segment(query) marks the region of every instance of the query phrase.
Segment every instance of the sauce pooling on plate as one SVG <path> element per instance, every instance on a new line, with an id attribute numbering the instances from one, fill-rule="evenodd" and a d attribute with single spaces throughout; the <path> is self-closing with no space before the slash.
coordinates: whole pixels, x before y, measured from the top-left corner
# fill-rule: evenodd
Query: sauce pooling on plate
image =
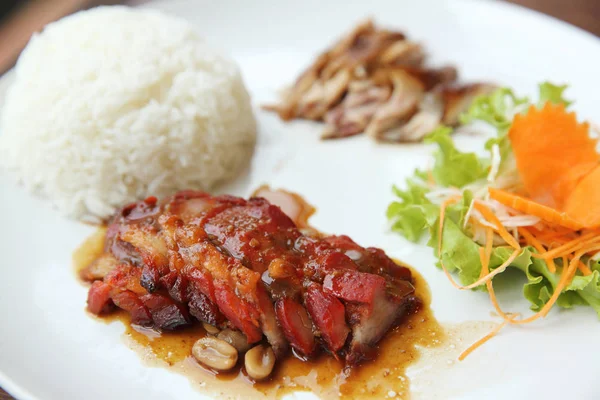
<path id="1" fill-rule="evenodd" d="M 186 375 L 207 394 L 212 394 L 220 398 L 242 396 L 246 398 L 277 397 L 296 391 L 310 391 L 324 398 L 350 397 L 355 398 L 386 397 L 404 397 L 408 393 L 409 383 L 405 373 L 407 367 L 420 356 L 416 347 L 437 347 L 444 341 L 444 334 L 429 308 L 430 298 L 426 282 L 412 269 L 416 297 L 422 301 L 418 312 L 405 315 L 401 323 L 386 334 L 376 347 L 374 360 L 363 362 L 351 368 L 346 368 L 343 360 L 335 358 L 325 352 L 308 359 L 294 350 L 293 356 L 278 358 L 272 374 L 267 380 L 256 382 L 249 378 L 244 367 L 244 358 L 241 353 L 237 361 L 240 368 L 234 368 L 230 371 L 218 373 L 203 366 L 192 357 L 192 349 L 197 340 L 208 335 L 200 323 L 172 332 L 159 331 L 132 324 L 130 315 L 121 311 L 103 316 L 106 321 L 121 320 L 127 327 L 125 335 L 130 345 L 140 353 L 145 361 L 152 365 L 161 365 Z M 86 268 L 103 252 L 105 233 L 102 229 L 91 237 L 75 252 L 74 257 L 78 270 Z M 278 192 L 270 192 L 282 196 L 288 196 L 284 201 L 290 201 L 286 211 L 298 217 L 294 219 L 299 228 L 316 232 L 305 222 L 315 210 L 299 196 Z M 280 203 L 282 199 L 275 200 L 262 188 L 257 192 L 273 202 Z"/>

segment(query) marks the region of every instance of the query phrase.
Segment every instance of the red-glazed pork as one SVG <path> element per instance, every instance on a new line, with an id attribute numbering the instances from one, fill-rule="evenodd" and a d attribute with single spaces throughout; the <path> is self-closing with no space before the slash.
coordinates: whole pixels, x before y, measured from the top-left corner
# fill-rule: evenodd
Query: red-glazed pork
<path id="1" fill-rule="evenodd" d="M 420 302 L 414 295 L 410 270 L 395 263 L 380 249 L 361 247 L 346 236 L 322 236 L 305 227 L 305 221 L 294 220 L 283 212 L 289 205 L 278 206 L 260 197 L 246 199 L 230 196 L 215 196 L 193 191 L 182 191 L 160 202 L 154 197 L 126 206 L 115 215 L 108 225 L 104 253 L 81 276 L 93 282 L 88 295 L 88 309 L 94 314 L 109 313 L 115 306 L 130 312 L 133 323 L 164 330 L 178 329 L 200 321 L 222 328 L 234 329 L 243 333 L 250 344 L 266 340 L 280 358 L 291 346 L 298 355 L 309 358 L 321 351 L 327 351 L 352 366 L 372 357 L 376 344 L 407 315 L 418 308 Z M 266 196 L 275 199 L 286 197 L 277 192 L 278 196 Z"/>

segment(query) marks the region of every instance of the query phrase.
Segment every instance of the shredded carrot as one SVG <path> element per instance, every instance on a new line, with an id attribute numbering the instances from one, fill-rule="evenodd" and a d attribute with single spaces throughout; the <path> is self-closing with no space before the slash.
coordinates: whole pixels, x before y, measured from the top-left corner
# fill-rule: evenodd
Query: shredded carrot
<path id="1" fill-rule="evenodd" d="M 486 265 L 485 269 L 484 266 L 484 259 L 488 260 L 487 259 L 485 253 L 485 249 L 480 247 L 479 250 L 480 262 L 481 260 L 482 267 L 480 271 L 479 279 L 483 278 L 489 271 Z"/>
<path id="2" fill-rule="evenodd" d="M 532 255 L 533 258 L 537 258 L 542 259 L 547 261 L 548 260 L 560 257 L 565 254 L 571 254 L 575 251 L 583 247 L 585 244 L 578 240 L 573 240 L 563 245 L 548 251 L 542 254 L 536 254 Z"/>
<path id="3" fill-rule="evenodd" d="M 570 271 L 569 272 L 568 276 L 566 278 L 566 286 L 573 280 L 576 275 L 578 270 L 579 270 L 579 265 L 581 261 L 577 259 L 576 264 L 576 268 Z M 546 312 L 544 316 L 547 315 L 548 312 Z"/>
<path id="4" fill-rule="evenodd" d="M 480 248 L 480 258 L 482 266 L 482 271 L 481 276 L 485 275 L 489 273 L 489 264 L 491 259 L 491 255 L 493 248 L 493 231 L 489 228 L 486 232 L 486 245 L 484 249 Z M 494 306 L 497 313 L 507 322 L 510 316 L 502 310 L 497 300 L 493 286 L 491 278 L 490 280 L 486 281 L 486 285 L 491 301 Z"/>
<path id="5" fill-rule="evenodd" d="M 561 246 L 546 252 L 542 254 L 536 254 L 532 256 L 535 258 L 541 258 L 545 260 L 561 257 L 564 254 L 570 254 L 591 242 L 600 241 L 600 237 L 594 237 L 594 232 L 590 232 L 583 235 L 576 239 L 570 241 Z"/>
<path id="6" fill-rule="evenodd" d="M 494 229 L 504 238 L 496 222 L 501 225 L 493 211 L 479 203 L 475 202 L 475 207 L 496 229 L 486 225 L 480 225 L 485 228 L 486 238 L 484 247 L 479 249 L 479 254 L 482 268 L 478 280 L 470 285 L 462 286 L 455 282 L 449 272 L 442 263 L 445 273 L 455 287 L 462 290 L 475 288 L 485 283 L 492 303 L 498 315 L 503 318 L 503 322 L 488 334 L 473 344 L 459 356 L 459 360 L 466 358 L 470 353 L 493 337 L 507 324 L 519 325 L 529 323 L 546 316 L 555 304 L 563 290 L 572 280 L 579 270 L 584 276 L 592 273 L 589 267 L 581 261 L 581 257 L 591 252 L 600 250 L 600 233 L 596 231 L 588 231 L 580 234 L 572 230 L 562 228 L 554 229 L 552 233 L 544 236 L 544 241 L 550 240 L 561 245 L 553 249 L 547 248 L 537 236 L 541 232 L 535 228 L 529 229 L 522 227 L 517 230 L 519 237 L 524 239 L 525 243 L 534 247 L 539 252 L 532 255 L 546 262 L 550 271 L 554 274 L 557 270 L 554 260 L 562 257 L 562 271 L 558 282 L 550 298 L 538 312 L 525 319 L 517 319 L 514 314 L 503 311 L 498 302 L 493 286 L 492 279 L 497 275 L 505 271 L 521 252 L 520 246 L 516 248 L 507 260 L 501 265 L 490 272 L 489 268 L 493 246 Z M 441 255 L 442 243 L 443 221 L 447 206 L 458 201 L 456 197 L 446 200 L 442 205 L 440 215 L 440 236 L 438 242 L 438 251 Z M 503 226 L 504 232 L 509 233 Z M 473 217 L 473 221 L 478 222 Z"/>
<path id="7" fill-rule="evenodd" d="M 507 321 L 503 321 L 502 323 L 497 326 L 489 333 L 482 338 L 478 340 L 461 353 L 458 358 L 459 361 L 463 361 L 466 357 L 479 347 L 484 344 L 496 335 L 507 323 Z"/>
<path id="8" fill-rule="evenodd" d="M 539 227 L 532 227 L 531 229 L 535 231 L 535 235 L 546 240 L 562 240 L 566 237 L 572 236 L 575 232 L 571 229 L 567 228 L 557 225 L 547 225 L 542 229 Z"/>
<path id="9" fill-rule="evenodd" d="M 547 251 L 534 235 L 527 230 L 527 229 L 523 227 L 518 227 L 518 231 L 525 239 L 527 244 L 528 244 L 534 247 L 537 251 L 541 253 L 545 253 Z"/>
<path id="10" fill-rule="evenodd" d="M 489 264 L 491 260 L 491 257 L 493 249 L 493 231 L 489 228 L 487 229 L 486 230 L 486 239 L 484 251 L 485 259 L 485 263 L 483 260 L 482 263 L 482 269 L 485 267 L 486 274 L 489 269 Z"/>
<path id="11" fill-rule="evenodd" d="M 488 190 L 490 198 L 497 201 L 502 204 L 524 213 L 524 214 L 536 216 L 549 223 L 558 225 L 575 230 L 581 229 L 582 227 L 581 223 L 575 220 L 565 213 L 551 207 L 544 205 L 525 197 L 499 189 L 490 188 Z"/>
<path id="12" fill-rule="evenodd" d="M 515 250 L 504 263 L 475 282 L 469 285 L 463 286 L 458 286 L 459 289 L 464 290 L 472 289 L 481 285 L 489 281 L 494 277 L 499 274 L 505 271 L 508 266 L 512 263 L 521 252 L 520 248 L 519 250 Z"/>
<path id="13" fill-rule="evenodd" d="M 518 232 L 525 238 L 527 243 L 535 248 L 540 254 L 544 254 L 547 250 L 543 246 L 526 228 L 520 227 L 522 228 L 518 228 Z M 547 260 L 548 269 L 553 273 L 557 272 L 556 271 L 556 266 L 553 258 Z"/>
<path id="14" fill-rule="evenodd" d="M 452 276 L 446 267 L 441 256 L 442 252 L 444 220 L 445 220 L 445 213 L 448 206 L 457 202 L 460 198 L 457 196 L 452 196 L 443 201 L 440 207 L 438 242 L 438 250 L 439 260 L 443 271 L 448 279 L 455 288 L 462 290 L 472 289 L 485 283 L 497 275 L 505 271 L 507 267 L 511 264 L 521 251 L 520 247 L 513 252 L 505 262 L 493 271 L 488 273 L 483 276 L 480 275 L 480 279 L 469 285 L 464 286 L 457 283 Z M 486 246 L 493 246 L 493 235 L 488 235 L 486 242 Z M 490 251 L 490 258 L 491 256 L 491 249 Z"/>
<path id="15" fill-rule="evenodd" d="M 481 202 L 475 201 L 474 205 L 475 209 L 481 213 L 487 221 L 493 224 L 496 228 L 500 236 L 512 247 L 516 249 L 520 249 L 519 243 L 506 229 L 499 220 L 492 210 L 491 210 Z"/>
<path id="16" fill-rule="evenodd" d="M 520 253 L 521 249 L 515 250 L 504 263 L 491 272 L 488 271 L 484 274 L 480 271 L 480 278 L 475 282 L 469 285 L 463 286 L 456 282 L 446 267 L 441 257 L 442 243 L 442 237 L 445 215 L 445 211 L 448 205 L 452 204 L 458 201 L 458 197 L 452 197 L 444 201 L 440 207 L 440 216 L 438 244 L 438 253 L 440 256 L 439 260 L 443 271 L 450 282 L 454 287 L 460 290 L 468 290 L 480 286 L 490 280 L 497 275 L 505 271 L 506 269 Z M 491 249 L 493 245 L 493 234 L 491 235 L 486 235 L 486 247 L 490 247 L 488 259 L 488 264 L 491 257 Z M 488 229 L 492 229 L 490 227 L 486 227 L 486 233 Z"/>
<path id="17" fill-rule="evenodd" d="M 592 272 L 588 265 L 587 265 L 582 261 L 580 259 L 578 266 L 579 271 L 585 276 L 588 276 L 592 274 Z"/>
<path id="18" fill-rule="evenodd" d="M 501 265 L 490 272 L 489 267 L 493 246 L 494 229 L 498 232 L 505 241 L 510 244 L 508 240 L 504 239 L 498 226 L 500 222 L 492 211 L 481 203 L 475 202 L 475 207 L 496 229 L 472 219 L 486 229 L 486 238 L 484 247 L 478 249 L 482 268 L 478 280 L 470 285 L 463 286 L 455 282 L 447 269 L 442 265 L 446 275 L 455 287 L 462 290 L 475 288 L 485 283 L 491 301 L 497 313 L 504 321 L 488 334 L 473 344 L 459 356 L 459 360 L 466 358 L 470 353 L 493 337 L 507 324 L 519 325 L 529 323 L 546 316 L 555 304 L 563 290 L 572 280 L 579 270 L 584 276 L 592 273 L 589 267 L 581 261 L 581 257 L 591 252 L 600 250 L 600 233 L 595 230 L 581 233 L 561 227 L 554 229 L 550 234 L 542 235 L 540 230 L 521 227 L 517 230 L 520 237 L 529 245 L 533 246 L 539 253 L 534 253 L 533 256 L 546 262 L 550 271 L 554 273 L 558 270 L 554 261 L 557 258 L 562 258 L 562 271 L 558 282 L 550 298 L 538 312 L 525 319 L 517 319 L 514 314 L 503 311 L 497 300 L 492 281 L 493 277 L 505 271 L 521 252 L 520 246 L 516 248 L 507 260 Z M 456 197 L 445 200 L 440 213 L 440 237 L 438 243 L 438 251 L 441 255 L 442 244 L 443 220 L 447 206 L 457 201 Z M 545 246 L 537 235 L 544 237 L 543 241 L 550 241 L 562 244 L 550 250 L 552 244 Z M 502 226 L 507 235 L 506 229 Z"/>
<path id="19" fill-rule="evenodd" d="M 577 264 L 577 260 L 568 262 L 567 267 L 563 267 L 559 281 L 557 285 L 554 289 L 551 297 L 541 310 L 528 318 L 513 322 L 516 324 L 524 324 L 529 323 L 536 320 L 541 317 L 546 316 L 555 303 L 562 292 L 565 286 L 566 287 L 569 276 L 576 270 Z"/>
<path id="20" fill-rule="evenodd" d="M 431 185 L 435 185 L 435 178 L 433 176 L 431 169 L 428 169 L 427 173 L 428 183 Z"/>
<path id="21" fill-rule="evenodd" d="M 484 344 L 496 335 L 509 321 L 513 321 L 513 319 L 509 319 L 508 321 L 506 320 L 499 324 L 489 333 L 474 343 L 461 353 L 458 358 L 459 361 L 463 361 L 466 357 L 479 347 Z M 516 314 L 510 318 L 514 318 L 518 315 Z"/>
<path id="22" fill-rule="evenodd" d="M 569 263 L 567 268 L 563 267 L 560 279 L 550 298 L 540 311 L 528 318 L 521 320 L 517 320 L 510 322 L 513 324 L 523 324 L 531 322 L 541 317 L 545 317 L 556 302 L 563 290 L 569 282 L 571 277 L 575 274 L 581 257 L 588 252 L 596 250 L 600 250 L 600 244 L 596 244 L 577 251 Z"/>
<path id="23" fill-rule="evenodd" d="M 537 229 L 533 228 L 532 227 L 531 231 L 534 235 L 548 250 L 552 247 L 560 246 L 580 236 L 580 235 L 573 233 L 576 231 L 570 230 L 562 231 L 552 230 L 551 232 L 535 230 Z M 546 230 L 550 230 L 550 228 L 546 226 Z"/>
<path id="24" fill-rule="evenodd" d="M 554 234 L 554 239 L 564 243 L 560 246 L 551 250 L 547 250 L 531 231 L 525 228 L 519 228 L 518 233 L 524 238 L 526 243 L 534 247 L 540 253 L 533 255 L 545 261 L 552 272 L 556 272 L 555 258 L 562 258 L 563 264 L 561 275 L 550 299 L 536 314 L 524 319 L 517 319 L 513 314 L 503 311 L 498 302 L 492 283 L 492 278 L 506 269 L 520 253 L 520 250 L 515 249 L 509 258 L 500 266 L 489 273 L 489 265 L 493 248 L 493 229 L 485 225 L 486 233 L 485 247 L 479 249 L 479 253 L 482 267 L 479 279 L 470 285 L 463 286 L 455 283 L 448 271 L 444 268 L 445 272 L 455 287 L 462 289 L 471 289 L 485 283 L 492 303 L 498 315 L 502 317 L 504 321 L 488 334 L 473 344 L 459 356 L 459 360 L 463 360 L 473 351 L 496 335 L 507 323 L 516 325 L 529 323 L 546 316 L 554 305 L 565 288 L 572 280 L 578 269 L 584 276 L 592 273 L 588 266 L 580 260 L 582 256 L 593 251 L 600 250 L 600 238 L 595 230 L 573 237 L 573 231 L 562 231 L 563 237 L 560 237 L 558 232 Z M 494 224 L 494 219 L 485 214 L 478 209 L 481 214 Z M 440 238 L 438 250 L 441 254 L 442 243 Z M 456 199 L 450 199 L 446 205 L 456 201 Z M 443 228 L 442 221 L 439 227 Z"/>
<path id="25" fill-rule="evenodd" d="M 542 245 L 546 247 L 548 252 L 549 251 L 554 250 L 554 249 L 567 243 L 576 238 L 570 237 L 550 237 L 550 238 L 543 236 L 537 236 L 538 240 L 542 243 Z"/>

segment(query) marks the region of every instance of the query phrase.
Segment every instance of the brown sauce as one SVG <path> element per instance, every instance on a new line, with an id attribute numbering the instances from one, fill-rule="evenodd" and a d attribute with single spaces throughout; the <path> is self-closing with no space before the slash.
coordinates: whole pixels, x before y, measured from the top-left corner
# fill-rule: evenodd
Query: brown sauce
<path id="1" fill-rule="evenodd" d="M 103 251 L 106 232 L 108 228 L 101 226 L 80 245 L 72 254 L 72 259 L 76 274 L 79 276 L 80 272 L 93 263 Z"/>
<path id="2" fill-rule="evenodd" d="M 100 319 L 107 322 L 120 321 L 126 326 L 125 337 L 129 345 L 137 351 L 148 364 L 170 368 L 189 377 L 202 392 L 224 398 L 277 398 L 296 391 L 309 391 L 323 398 L 408 398 L 410 383 L 405 370 L 420 357 L 421 348 L 432 348 L 441 346 L 447 340 L 444 330 L 434 317 L 430 307 L 431 296 L 427 284 L 418 272 L 411 268 L 415 281 L 416 292 L 423 302 L 423 307 L 419 312 L 411 316 L 398 328 L 388 333 L 379 345 L 378 358 L 348 372 L 344 372 L 342 363 L 325 353 L 315 360 L 303 361 L 292 356 L 279 361 L 271 378 L 265 382 L 252 382 L 238 369 L 235 373 L 217 374 L 200 366 L 190 355 L 193 344 L 206 333 L 200 324 L 178 332 L 160 333 L 150 329 L 144 329 L 130 325 L 128 314 L 118 311 Z M 72 255 L 77 272 L 86 267 L 102 252 L 105 230 L 101 228 L 81 245 Z"/>
<path id="3" fill-rule="evenodd" d="M 306 362 L 292 357 L 280 363 L 279 368 L 270 382 L 256 384 L 255 389 L 264 391 L 276 389 L 277 394 L 284 394 L 294 390 L 308 390 L 318 393 L 329 392 L 329 398 L 341 397 L 346 398 L 377 398 L 392 397 L 407 398 L 409 393 L 409 380 L 406 376 L 406 368 L 419 358 L 419 347 L 436 347 L 441 345 L 445 338 L 444 331 L 434 317 L 430 307 L 430 294 L 426 281 L 412 268 L 417 294 L 423 301 L 423 308 L 417 313 L 408 317 L 404 323 L 393 331 L 389 332 L 379 345 L 376 359 L 346 373 L 342 369 L 343 365 L 327 354 L 314 361 Z"/>
<path id="4" fill-rule="evenodd" d="M 179 332 L 160 333 L 150 329 L 144 329 L 131 325 L 128 314 L 120 310 L 100 319 L 107 322 L 120 321 L 126 326 L 125 340 L 142 358 L 148 365 L 165 367 L 185 375 L 205 394 L 220 398 L 278 398 L 297 391 L 309 391 L 324 399 L 339 398 L 365 399 L 370 398 L 397 398 L 404 399 L 410 396 L 410 382 L 407 376 L 407 368 L 418 360 L 423 350 L 432 349 L 436 352 L 448 342 L 448 336 L 435 318 L 430 308 L 431 297 L 427 283 L 418 272 L 411 268 L 415 282 L 416 293 L 424 305 L 416 314 L 411 315 L 396 329 L 388 333 L 378 346 L 377 358 L 348 372 L 343 370 L 343 364 L 325 353 L 315 360 L 303 361 L 291 355 L 283 360 L 279 360 L 270 379 L 264 382 L 253 382 L 246 376 L 241 368 L 234 368 L 235 372 L 218 374 L 204 368 L 190 355 L 193 344 L 206 334 L 200 323 Z M 279 190 L 274 191 L 264 186 L 255 191 L 254 195 L 264 197 L 280 206 L 295 222 L 299 228 L 313 230 L 307 220 L 316 210 L 297 194 Z M 72 254 L 77 273 L 89 265 L 102 253 L 106 228 L 101 228 L 91 236 Z M 238 363 L 243 365 L 243 356 Z"/>

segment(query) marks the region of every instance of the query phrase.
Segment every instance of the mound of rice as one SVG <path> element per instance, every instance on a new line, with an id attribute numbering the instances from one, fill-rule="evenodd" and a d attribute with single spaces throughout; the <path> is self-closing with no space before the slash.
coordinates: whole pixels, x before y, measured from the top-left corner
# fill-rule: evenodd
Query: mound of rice
<path id="1" fill-rule="evenodd" d="M 78 13 L 47 26 L 43 32 L 33 37 L 17 63 L 15 81 L 10 88 L 0 118 L 0 164 L 13 171 L 25 187 L 46 197 L 65 215 L 89 221 L 98 221 L 109 217 L 117 207 L 149 195 L 164 196 L 177 190 L 191 188 L 208 190 L 238 174 L 247 164 L 253 152 L 256 136 L 256 126 L 249 97 L 236 64 L 207 45 L 187 22 L 149 10 L 133 9 L 118 6 L 98 8 Z"/>

